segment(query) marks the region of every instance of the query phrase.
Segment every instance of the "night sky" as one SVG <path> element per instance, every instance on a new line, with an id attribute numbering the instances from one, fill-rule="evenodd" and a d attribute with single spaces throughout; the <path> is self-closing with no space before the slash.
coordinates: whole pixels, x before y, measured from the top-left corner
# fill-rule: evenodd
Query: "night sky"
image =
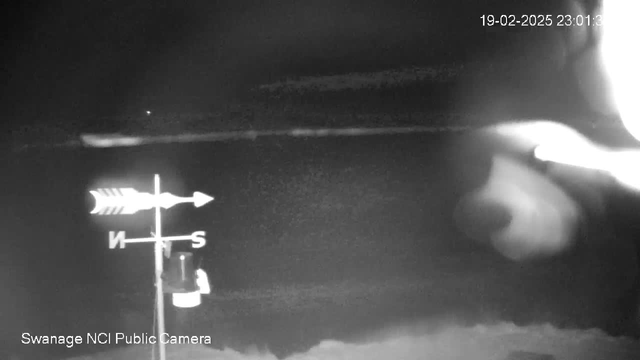
<path id="1" fill-rule="evenodd" d="M 570 5 L 552 1 L 380 1 L 349 1 L 282 1 L 277 4 L 260 1 L 198 1 L 184 2 L 115 1 L 22 3 L 12 12 L 6 12 L 9 36 L 5 38 L 6 80 L 3 85 L 2 110 L 12 122 L 39 121 L 50 118 L 61 118 L 79 122 L 91 117 L 137 113 L 148 108 L 164 111 L 200 112 L 218 108 L 248 87 L 293 76 L 333 74 L 382 70 L 399 67 L 461 62 L 505 56 L 504 43 L 515 33 L 531 33 L 524 41 L 535 56 L 544 57 L 555 51 L 548 37 L 550 30 L 488 29 L 482 27 L 480 15 L 487 13 L 560 13 Z"/>
<path id="2" fill-rule="evenodd" d="M 569 326 L 601 326 L 619 334 L 620 302 L 633 280 L 633 221 L 624 214 L 638 205 L 614 206 L 611 215 L 623 220 L 607 222 L 576 249 L 550 259 L 516 264 L 462 235 L 451 217 L 457 200 L 485 178 L 489 154 L 461 146 L 466 138 L 454 133 L 352 138 L 296 139 L 271 138 L 235 142 L 137 147 L 122 149 L 42 149 L 2 154 L 0 210 L 4 240 L 1 254 L 3 325 L 1 346 L 16 350 L 16 332 L 86 331 L 108 318 L 115 327 L 121 310 L 146 313 L 153 289 L 152 247 L 138 244 L 121 251 L 107 249 L 108 230 L 124 230 L 133 237 L 147 236 L 153 224 L 150 211 L 127 217 L 93 217 L 88 214 L 95 203 L 87 191 L 100 187 L 132 186 L 141 191 L 151 191 L 153 174 L 161 173 L 166 191 L 185 196 L 199 190 L 217 199 L 198 211 L 187 205 L 177 206 L 163 224 L 168 235 L 207 230 L 208 245 L 194 253 L 216 289 L 232 292 L 273 286 L 402 280 L 435 282 L 435 305 L 409 304 L 388 318 L 418 317 L 459 308 L 470 318 L 481 318 L 488 307 L 492 314 L 523 325 L 540 317 Z M 158 1 L 22 2 L 7 13 L 1 105 L 4 138 L 54 122 L 79 133 L 106 119 L 127 115 L 213 112 L 241 99 L 254 87 L 292 78 L 450 64 L 469 64 L 466 68 L 482 70 L 492 64 L 511 64 L 512 70 L 495 79 L 471 76 L 458 85 L 446 111 L 477 109 L 482 124 L 524 114 L 557 114 L 559 121 L 574 121 L 578 115 L 594 111 L 588 106 L 601 90 L 590 64 L 578 70 L 594 85 L 584 92 L 569 67 L 572 52 L 585 43 L 585 32 L 563 29 L 488 29 L 481 26 L 480 14 L 576 12 L 573 2 L 440 0 L 410 1 L 355 0 L 295 1 L 198 1 Z M 614 131 L 601 136 L 614 145 L 629 138 Z M 291 126 L 290 119 L 272 121 L 272 127 Z M 619 204 L 626 195 L 612 191 L 612 203 Z M 78 325 L 76 318 L 94 319 Z M 601 115 L 610 111 L 600 105 Z"/>

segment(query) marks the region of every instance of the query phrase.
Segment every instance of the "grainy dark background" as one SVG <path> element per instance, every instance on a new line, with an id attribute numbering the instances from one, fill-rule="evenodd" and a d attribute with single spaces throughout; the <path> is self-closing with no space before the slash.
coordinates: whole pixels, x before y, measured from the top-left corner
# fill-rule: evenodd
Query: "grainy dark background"
<path id="1" fill-rule="evenodd" d="M 627 228 L 600 228 L 598 242 L 584 241 L 573 251 L 544 261 L 523 264 L 511 262 L 462 236 L 450 218 L 457 199 L 486 176 L 487 154 L 461 155 L 459 133 L 312 139 L 262 138 L 252 141 L 99 150 L 78 148 L 51 150 L 44 146 L 21 152 L 3 153 L 2 192 L 2 345 L 15 352 L 46 351 L 20 347 L 19 334 L 26 331 L 41 334 L 124 330 L 149 332 L 153 298 L 152 247 L 135 244 L 122 251 L 107 249 L 107 231 L 122 229 L 135 237 L 146 236 L 153 222 L 149 212 L 128 217 L 92 218 L 88 213 L 94 204 L 87 191 L 99 186 L 132 186 L 150 192 L 153 173 L 161 173 L 166 190 L 183 196 L 197 190 L 216 196 L 216 201 L 197 211 L 185 205 L 168 211 L 164 224 L 167 235 L 207 230 L 208 246 L 195 252 L 211 279 L 215 294 L 205 300 L 200 314 L 168 312 L 171 329 L 215 333 L 216 345 L 267 344 L 279 357 L 308 347 L 329 336 L 342 338 L 395 321 L 453 313 L 469 322 L 497 318 L 522 324 L 548 320 L 559 326 L 600 327 L 617 334 L 622 331 L 619 299 L 630 286 L 634 264 Z M 581 89 L 579 80 L 595 76 L 592 67 L 576 67 L 569 54 L 584 45 L 585 30 L 552 28 L 514 29 L 481 27 L 481 14 L 560 14 L 576 10 L 575 3 L 551 1 L 345 1 L 161 1 L 21 2 L 8 13 L 2 104 L 3 134 L 15 145 L 56 143 L 85 132 L 176 133 L 191 131 L 266 129 L 304 126 L 479 125 L 523 117 L 546 117 L 587 129 L 611 113 L 588 102 L 601 95 L 598 85 Z M 348 85 L 337 91 L 317 90 L 324 76 L 341 75 L 344 82 L 357 84 L 358 72 L 373 80 L 377 71 L 436 68 L 437 78 L 362 86 Z M 308 87 L 270 91 L 268 86 L 287 80 L 316 82 Z M 470 172 L 463 183 L 452 161 L 463 157 Z M 624 136 L 614 128 L 605 135 L 610 144 L 622 143 Z M 58 357 L 72 353 L 57 347 Z"/>

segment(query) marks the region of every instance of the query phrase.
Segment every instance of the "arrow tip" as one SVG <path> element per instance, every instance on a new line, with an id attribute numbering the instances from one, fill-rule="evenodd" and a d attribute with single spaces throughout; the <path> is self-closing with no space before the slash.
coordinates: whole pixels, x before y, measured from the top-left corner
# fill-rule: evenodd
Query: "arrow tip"
<path id="1" fill-rule="evenodd" d="M 200 192 L 194 192 L 193 199 L 194 204 L 196 207 L 200 207 L 208 203 L 213 200 L 214 200 L 214 198 L 210 196 Z"/>

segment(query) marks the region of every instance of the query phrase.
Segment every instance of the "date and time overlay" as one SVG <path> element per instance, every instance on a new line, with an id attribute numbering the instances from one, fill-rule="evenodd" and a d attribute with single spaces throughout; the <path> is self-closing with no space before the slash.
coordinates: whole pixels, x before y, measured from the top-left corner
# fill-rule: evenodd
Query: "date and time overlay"
<path id="1" fill-rule="evenodd" d="M 536 27 L 599 27 L 603 25 L 603 19 L 602 15 L 578 15 L 560 14 L 556 15 L 544 14 L 525 14 L 521 15 L 511 14 L 483 14 L 480 18 L 480 22 L 483 27 L 508 28 L 518 27 L 522 28 L 529 27 L 535 28 Z"/>

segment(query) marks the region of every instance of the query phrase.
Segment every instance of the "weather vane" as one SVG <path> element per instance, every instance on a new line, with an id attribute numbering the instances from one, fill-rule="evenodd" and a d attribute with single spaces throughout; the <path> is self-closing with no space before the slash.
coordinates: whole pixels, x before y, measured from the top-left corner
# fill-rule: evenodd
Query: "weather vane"
<path id="1" fill-rule="evenodd" d="M 126 239 L 124 231 L 109 231 L 109 249 L 118 248 L 123 249 L 126 243 L 154 242 L 156 286 L 157 316 L 158 320 L 157 325 L 158 335 L 161 336 L 165 333 L 163 286 L 163 248 L 170 249 L 171 241 L 192 240 L 192 248 L 201 248 L 206 244 L 205 231 L 196 231 L 189 235 L 169 236 L 163 237 L 161 231 L 161 209 L 168 209 L 180 203 L 193 203 L 195 207 L 200 207 L 215 199 L 201 192 L 195 192 L 189 197 L 181 197 L 166 192 L 160 193 L 160 177 L 156 174 L 154 178 L 155 190 L 153 194 L 144 192 L 140 192 L 132 188 L 103 188 L 90 191 L 96 202 L 91 214 L 104 215 L 130 215 L 142 210 L 155 209 L 155 232 L 151 232 L 152 237 Z M 181 307 L 192 307 L 200 304 L 200 293 L 208 293 L 209 287 L 205 274 L 200 268 L 197 272 L 198 290 L 187 293 L 183 291 L 179 294 L 174 293 L 174 305 Z M 165 360 L 165 345 L 163 341 L 158 341 L 160 360 Z M 187 257 L 181 255 L 178 261 L 184 261 Z"/>

